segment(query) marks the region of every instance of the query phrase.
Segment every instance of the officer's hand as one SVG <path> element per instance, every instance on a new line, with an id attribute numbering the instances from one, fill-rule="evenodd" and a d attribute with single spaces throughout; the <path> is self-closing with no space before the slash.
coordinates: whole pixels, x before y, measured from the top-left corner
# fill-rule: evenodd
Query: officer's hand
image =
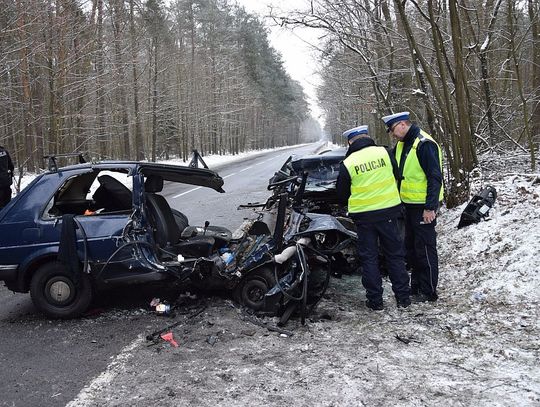
<path id="1" fill-rule="evenodd" d="M 423 220 L 425 224 L 429 224 L 435 220 L 436 216 L 436 212 L 433 210 L 424 210 L 423 213 Z"/>

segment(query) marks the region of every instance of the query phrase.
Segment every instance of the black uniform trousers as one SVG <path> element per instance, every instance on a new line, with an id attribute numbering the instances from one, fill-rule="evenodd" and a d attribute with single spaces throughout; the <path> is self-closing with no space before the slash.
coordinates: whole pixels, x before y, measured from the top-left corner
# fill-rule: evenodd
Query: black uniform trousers
<path id="1" fill-rule="evenodd" d="M 399 228 L 398 219 L 389 219 L 371 223 L 355 221 L 358 236 L 357 247 L 359 257 L 362 267 L 362 283 L 366 291 L 366 297 L 374 305 L 382 304 L 382 296 L 383 292 L 382 283 L 382 277 L 379 268 L 379 242 L 385 258 L 389 276 L 394 294 L 397 301 L 408 302 L 410 294 L 409 283 L 409 278 L 405 266 L 405 251 Z"/>
<path id="2" fill-rule="evenodd" d="M 7 205 L 10 202 L 11 198 L 11 194 L 12 192 L 10 186 L 5 186 L 7 187 L 0 187 L 0 209 Z"/>
<path id="3" fill-rule="evenodd" d="M 413 295 L 418 294 L 423 294 L 431 300 L 437 300 L 438 268 L 438 257 L 436 243 L 436 220 L 429 224 L 423 224 L 423 207 L 419 206 L 415 206 L 405 205 L 406 214 L 405 219 L 405 239 L 407 254 L 407 262 L 411 269 L 411 292 Z"/>

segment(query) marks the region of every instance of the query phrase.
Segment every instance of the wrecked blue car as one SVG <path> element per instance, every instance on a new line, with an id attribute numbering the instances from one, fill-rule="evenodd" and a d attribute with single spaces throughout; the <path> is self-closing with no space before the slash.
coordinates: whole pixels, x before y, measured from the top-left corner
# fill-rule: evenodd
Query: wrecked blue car
<path id="1" fill-rule="evenodd" d="M 165 281 L 183 281 L 194 273 L 203 275 L 215 265 L 208 257 L 227 244 L 231 233 L 223 228 L 206 228 L 189 226 L 186 216 L 171 208 L 161 193 L 165 181 L 202 186 L 222 192 L 223 179 L 210 169 L 140 162 L 114 162 L 86 163 L 58 168 L 54 156 L 49 171 L 38 176 L 0 212 L 0 278 L 10 290 L 17 292 L 30 292 L 35 307 L 52 318 L 71 318 L 82 314 L 100 289 L 119 285 Z"/>
<path id="2" fill-rule="evenodd" d="M 205 168 L 198 168 L 195 160 L 187 167 L 141 162 L 113 162 L 87 163 L 58 168 L 53 160 L 50 171 L 37 177 L 0 212 L 0 277 L 11 291 L 29 292 L 37 309 L 52 318 L 72 318 L 83 314 L 105 288 L 129 284 L 153 284 L 228 293 L 241 304 L 257 312 L 269 315 L 279 315 L 284 323 L 298 307 L 303 319 L 322 297 L 328 285 L 331 265 L 336 253 L 354 241 L 355 235 L 331 215 L 308 214 L 302 204 L 290 206 L 292 202 L 301 202 L 307 178 L 303 177 L 300 186 L 289 188 L 283 183 L 274 184 L 280 191 L 277 205 L 268 205 L 252 219 L 246 221 L 233 233 L 218 226 L 191 226 L 184 214 L 172 208 L 161 193 L 165 182 L 203 186 L 222 192 L 223 180 L 218 174 L 208 169 L 200 157 Z"/>

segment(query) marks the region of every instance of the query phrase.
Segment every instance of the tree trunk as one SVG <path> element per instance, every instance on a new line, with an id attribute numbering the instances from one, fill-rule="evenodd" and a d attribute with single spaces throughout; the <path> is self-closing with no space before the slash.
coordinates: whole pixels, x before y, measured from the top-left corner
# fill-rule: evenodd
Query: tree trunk
<path id="1" fill-rule="evenodd" d="M 532 43 L 533 56 L 532 73 L 533 105 L 531 114 L 532 116 L 532 146 L 540 144 L 540 7 L 539 0 L 528 0 L 528 10 L 531 23 Z M 535 166 L 535 154 L 534 150 L 531 154 L 532 168 L 534 172 Z"/>
<path id="2" fill-rule="evenodd" d="M 131 59 L 132 72 L 133 102 L 135 129 L 135 134 L 134 141 L 136 160 L 145 160 L 145 154 L 140 121 L 139 102 L 138 98 L 139 90 L 137 64 L 137 43 L 134 10 L 134 0 L 130 0 L 130 14 L 129 18 L 130 28 L 130 37 Z"/>
<path id="3" fill-rule="evenodd" d="M 535 171 L 535 150 L 529 118 L 529 112 L 527 100 L 524 91 L 524 85 L 517 51 L 515 41 L 515 28 L 514 19 L 516 18 L 515 13 L 515 6 L 513 2 L 509 1 L 508 4 L 508 23 L 510 31 L 510 49 L 512 56 L 516 78 L 516 83 L 521 103 L 523 117 L 524 129 L 522 135 L 524 134 L 529 145 L 529 151 L 531 159 L 531 170 Z M 521 135 L 516 142 L 520 143 Z"/>
<path id="4" fill-rule="evenodd" d="M 130 145 L 129 122 L 127 106 L 127 100 L 125 88 L 126 86 L 126 80 L 124 66 L 124 57 L 121 48 L 123 35 L 122 34 L 124 23 L 124 0 L 113 0 L 112 9 L 112 21 L 114 37 L 114 49 L 117 83 L 116 110 L 119 110 L 120 121 L 121 153 L 122 158 L 127 159 L 131 156 Z"/>
<path id="5" fill-rule="evenodd" d="M 35 162 L 32 158 L 34 154 L 34 145 L 31 130 L 29 116 L 31 105 L 31 94 L 29 74 L 28 53 L 28 49 L 26 45 L 26 36 L 24 27 L 26 23 L 25 18 L 26 8 L 22 1 L 18 2 L 19 9 L 18 28 L 18 32 L 21 44 L 23 44 L 20 51 L 21 64 L 20 69 L 20 79 L 22 88 L 21 97 L 21 109 L 22 113 L 21 122 L 21 130 L 23 135 L 24 145 L 24 150 L 29 171 L 35 171 Z"/>
<path id="6" fill-rule="evenodd" d="M 152 41 L 152 45 L 151 49 L 154 54 L 154 68 L 152 84 L 153 91 L 152 98 L 152 139 L 151 158 L 152 162 L 156 162 L 157 136 L 158 127 L 157 108 L 157 103 L 158 93 L 157 89 L 158 75 L 158 41 L 155 37 Z"/>
<path id="7" fill-rule="evenodd" d="M 97 0 L 97 15 L 96 38 L 96 77 L 96 111 L 98 143 L 100 158 L 110 157 L 111 147 L 107 142 L 106 136 L 105 121 L 104 74 L 104 61 L 103 38 L 103 0 Z"/>
<path id="8" fill-rule="evenodd" d="M 456 102 L 458 115 L 459 131 L 459 136 L 462 164 L 462 168 L 467 175 L 473 169 L 476 164 L 476 158 L 472 144 L 472 138 L 469 114 L 470 110 L 466 90 L 467 82 L 465 72 L 462 45 L 462 34 L 456 0 L 449 0 L 449 7 L 452 41 L 454 52 L 455 73 L 456 81 Z M 466 188 L 461 189 L 462 194 L 456 193 L 457 202 L 462 202 L 468 198 L 468 183 L 462 175 L 460 182 L 466 182 Z"/>

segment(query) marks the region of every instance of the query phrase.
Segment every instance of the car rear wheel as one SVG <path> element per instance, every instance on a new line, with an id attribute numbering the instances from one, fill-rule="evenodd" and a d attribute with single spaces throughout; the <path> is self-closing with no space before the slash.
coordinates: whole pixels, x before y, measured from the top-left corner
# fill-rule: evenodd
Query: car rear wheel
<path id="1" fill-rule="evenodd" d="M 49 317 L 65 319 L 72 318 L 79 316 L 88 308 L 92 299 L 92 289 L 89 277 L 85 274 L 79 274 L 78 283 L 75 282 L 73 274 L 63 264 L 56 262 L 52 262 L 41 266 L 33 275 L 30 286 L 30 292 L 33 303 L 39 310 Z"/>

